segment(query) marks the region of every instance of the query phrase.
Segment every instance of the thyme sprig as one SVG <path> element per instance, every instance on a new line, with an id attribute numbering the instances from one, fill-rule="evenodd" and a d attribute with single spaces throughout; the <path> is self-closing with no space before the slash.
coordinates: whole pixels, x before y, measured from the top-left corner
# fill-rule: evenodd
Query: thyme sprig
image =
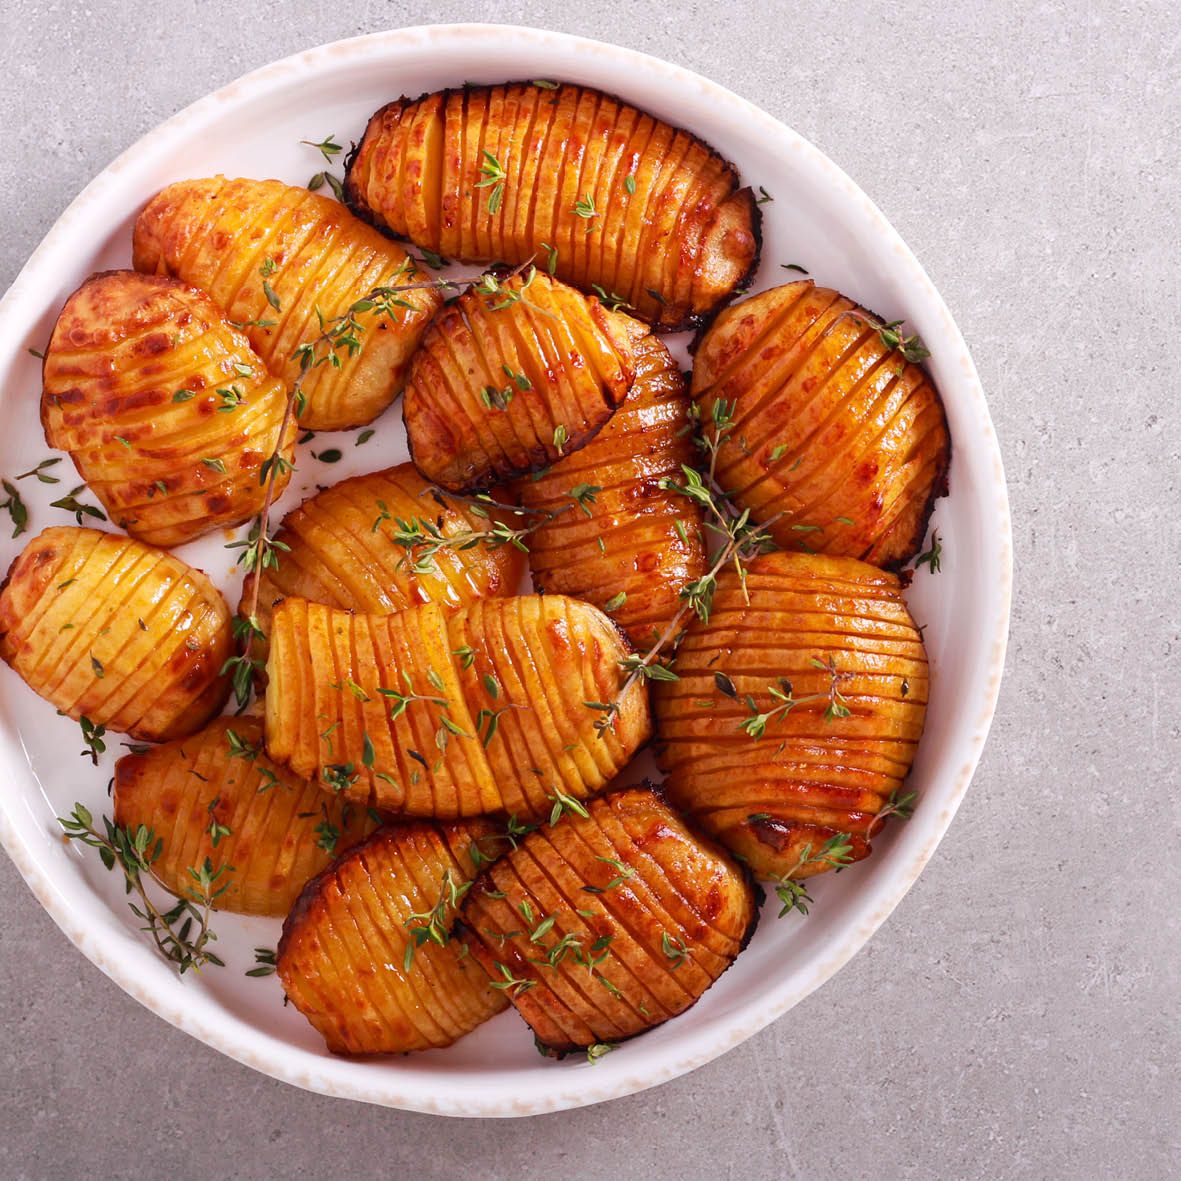
<path id="1" fill-rule="evenodd" d="M 828 688 L 822 692 L 795 697 L 792 684 L 788 679 L 780 678 L 777 685 L 768 685 L 767 692 L 777 704 L 767 711 L 760 711 L 753 695 L 746 695 L 744 700 L 751 715 L 739 723 L 738 728 L 754 739 L 761 739 L 765 734 L 768 724 L 782 719 L 799 706 L 823 701 L 827 703 L 823 718 L 827 722 L 850 716 L 851 710 L 839 686 L 850 677 L 851 673 L 837 670 L 834 658 L 830 656 L 827 662 L 813 656 L 809 662 L 813 667 L 829 673 L 830 681 Z"/>
<path id="2" fill-rule="evenodd" d="M 905 320 L 883 321 L 859 309 L 849 309 L 844 315 L 861 321 L 876 331 L 883 346 L 889 350 L 899 352 L 905 361 L 912 363 L 919 363 L 932 355 L 916 333 L 907 337 L 902 329 Z"/>
<path id="3" fill-rule="evenodd" d="M 794 910 L 807 916 L 809 905 L 813 902 L 803 882 L 796 880 L 791 876 L 810 866 L 841 869 L 852 861 L 852 846 L 849 833 L 837 833 L 825 841 L 818 851 L 814 853 L 811 841 L 802 846 L 795 864 L 777 882 L 774 892 L 783 906 L 777 918 L 783 918 Z"/>
<path id="4" fill-rule="evenodd" d="M 936 529 L 932 533 L 929 548 L 918 555 L 913 562 L 916 570 L 925 563 L 933 575 L 941 570 L 942 554 L 942 542 Z"/>
<path id="5" fill-rule="evenodd" d="M 459 904 L 472 886 L 472 881 L 458 882 L 452 877 L 450 869 L 444 869 L 441 881 L 441 894 L 434 906 L 425 911 L 411 914 L 404 922 L 410 937 L 404 956 L 403 969 L 408 972 L 411 967 L 415 951 L 429 942 L 444 947 L 451 939 L 451 918 L 458 909 Z"/>

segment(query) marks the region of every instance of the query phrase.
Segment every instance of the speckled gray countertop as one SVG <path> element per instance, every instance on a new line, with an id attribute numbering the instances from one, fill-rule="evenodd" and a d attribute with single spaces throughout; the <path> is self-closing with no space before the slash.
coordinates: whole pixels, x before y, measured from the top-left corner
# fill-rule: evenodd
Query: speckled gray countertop
<path id="1" fill-rule="evenodd" d="M 160 1022 L 110 983 L 61 937 L 7 860 L 0 856 L 0 1176 L 5 1178 L 144 1177 L 672 1178 L 1159 1177 L 1181 1173 L 1181 857 L 1180 593 L 1181 297 L 1181 32 L 1175 3 L 1061 3 L 690 3 L 651 9 L 617 0 L 489 6 L 210 0 L 183 8 L 143 0 L 2 0 L 0 102 L 5 184 L 0 285 L 7 285 L 71 197 L 119 151 L 183 105 L 260 64 L 313 44 L 397 25 L 482 19 L 547 26 L 628 44 L 702 71 L 790 123 L 840 163 L 884 209 L 940 287 L 974 352 L 1000 436 L 1013 500 L 1017 569 L 1011 647 L 999 711 L 975 784 L 930 866 L 881 932 L 840 974 L 776 1024 L 715 1063 L 662 1088 L 596 1108 L 514 1122 L 449 1122 L 304 1094 L 233 1063 Z"/>

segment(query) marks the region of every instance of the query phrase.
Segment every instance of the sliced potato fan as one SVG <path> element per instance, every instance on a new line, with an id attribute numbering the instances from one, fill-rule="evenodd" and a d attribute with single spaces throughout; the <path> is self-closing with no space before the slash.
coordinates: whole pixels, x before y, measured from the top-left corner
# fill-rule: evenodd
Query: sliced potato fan
<path id="1" fill-rule="evenodd" d="M 144 542 L 166 546 L 180 544 L 219 527 L 238 524 L 259 512 L 265 491 L 259 477 L 261 464 L 275 451 L 288 397 L 282 381 L 271 376 L 243 334 L 229 323 L 206 294 L 175 279 L 114 270 L 90 277 L 67 301 L 55 326 L 44 362 L 41 416 L 48 444 L 70 452 L 80 474 L 116 524 Z M 290 475 L 282 465 L 276 476 L 276 492 L 281 492 Z M 292 422 L 283 450 L 290 460 L 295 435 Z"/>
<path id="2" fill-rule="evenodd" d="M 230 684 L 220 671 L 232 651 L 229 607 L 205 575 L 170 554 L 123 536 L 76 527 L 51 527 L 31 541 L 11 565 L 0 599 L 0 655 L 33 690 L 67 715 L 154 742 L 193 733 L 222 708 Z"/>
<path id="3" fill-rule="evenodd" d="M 298 779 L 268 759 L 262 749 L 262 725 L 260 719 L 217 719 L 198 734 L 125 756 L 116 762 L 114 785 L 115 822 L 133 831 L 145 825 L 162 844 L 152 869 L 168 889 L 183 897 L 196 889 L 190 869 L 199 869 L 208 858 L 215 870 L 224 867 L 217 886 L 226 890 L 215 899 L 215 908 L 249 914 L 285 916 L 308 880 L 327 866 L 333 857 L 368 835 L 378 823 L 363 806 L 332 798 L 314 784 Z"/>
<path id="4" fill-rule="evenodd" d="M 692 387 L 704 423 L 724 419 L 716 471 L 719 482 L 760 522 L 769 522 L 772 535 L 784 548 L 854 557 L 891 569 L 902 565 L 919 551 L 935 497 L 945 494 L 950 445 L 941 399 L 923 369 L 883 341 L 881 322 L 846 297 L 805 280 L 776 288 L 725 309 L 704 335 L 696 351 Z"/>
<path id="5" fill-rule="evenodd" d="M 278 974 L 287 997 L 324 1038 L 330 1051 L 345 1054 L 398 1053 L 447 1046 L 508 1006 L 502 994 L 490 988 L 480 968 L 447 939 L 457 903 L 481 865 L 500 847 L 488 822 L 476 821 L 459 824 L 405 823 L 384 827 L 310 882 L 286 921 L 277 954 Z"/>
<path id="6" fill-rule="evenodd" d="M 386 303 L 366 298 L 377 289 L 425 282 L 405 252 L 330 199 L 274 180 L 229 179 L 219 176 L 173 183 L 156 195 L 138 216 L 134 229 L 133 258 L 136 270 L 175 276 L 206 290 L 230 318 L 239 324 L 272 372 L 290 386 L 301 373 L 300 346 L 318 341 L 325 327 L 344 324 L 356 347 L 341 342 L 335 353 L 339 365 L 326 363 L 332 349 L 322 344 L 302 387 L 307 402 L 299 424 L 311 430 L 345 429 L 370 422 L 394 400 L 403 385 L 408 360 L 442 297 L 436 289 L 395 292 Z M 340 320 L 353 310 L 352 324 Z"/>
<path id="7" fill-rule="evenodd" d="M 481 287 L 469 289 L 436 317 L 413 358 L 403 406 L 410 451 L 416 465 L 427 478 L 454 491 L 475 491 L 541 467 L 585 444 L 609 419 L 626 394 L 634 375 L 633 347 L 624 319 L 607 311 L 594 297 L 588 298 L 532 269 L 497 283 L 493 294 Z"/>
<path id="8" fill-rule="evenodd" d="M 626 646 L 610 621 L 590 605 L 555 595 L 480 600 L 449 616 L 434 603 L 386 616 L 355 614 L 298 599 L 285 600 L 274 612 L 267 665 L 266 746 L 271 757 L 349 798 L 417 816 L 462 817 L 504 810 L 528 818 L 547 813 L 559 792 L 580 799 L 607 784 L 648 737 L 650 726 L 646 689 L 635 682 L 618 701 L 618 714 L 601 734 L 594 727 L 619 694 Z"/>
<path id="9" fill-rule="evenodd" d="M 601 796 L 530 834 L 482 874 L 464 900 L 457 932 L 489 977 L 492 987 L 507 995 L 543 1045 L 557 1052 L 619 1042 L 665 1021 L 691 1007 L 731 963 L 750 937 L 757 918 L 754 891 L 739 866 L 718 848 L 693 836 L 666 803 L 650 789 L 630 789 Z"/>
<path id="10" fill-rule="evenodd" d="M 929 688 L 927 661 L 921 637 L 908 612 L 897 577 L 852 559 L 773 553 L 751 562 L 744 591 L 735 574 L 721 575 L 708 624 L 693 621 L 673 663 L 679 680 L 655 685 L 654 701 L 659 737 L 658 759 L 668 774 L 666 787 L 674 803 L 748 862 L 754 872 L 764 878 L 807 877 L 869 855 L 871 837 L 898 805 L 923 727 Z"/>
<path id="11" fill-rule="evenodd" d="M 554 85 L 523 82 L 449 90 L 389 103 L 373 116 L 347 170 L 346 199 L 360 215 L 444 256 L 471 261 L 499 260 L 512 264 L 550 259 L 558 277 L 588 289 L 597 286 L 628 301 L 643 319 L 669 329 L 688 327 L 718 306 L 755 269 L 761 217 L 748 187 L 740 189 L 736 170 L 700 139 L 596 90 L 568 83 Z"/>

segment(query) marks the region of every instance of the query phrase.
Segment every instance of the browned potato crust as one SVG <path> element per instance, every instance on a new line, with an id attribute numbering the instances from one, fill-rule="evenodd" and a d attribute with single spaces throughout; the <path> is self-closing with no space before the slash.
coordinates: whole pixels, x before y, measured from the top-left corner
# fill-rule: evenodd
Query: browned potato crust
<path id="1" fill-rule="evenodd" d="M 313 783 L 300 780 L 270 761 L 262 750 L 262 726 L 260 718 L 217 719 L 198 734 L 120 758 L 115 765 L 114 794 L 115 822 L 133 831 L 144 824 L 164 843 L 152 870 L 174 894 L 188 897 L 195 887 L 189 869 L 202 866 L 208 858 L 215 868 L 225 867 L 217 886 L 229 886 L 214 902 L 215 908 L 247 914 L 286 916 L 307 881 L 328 866 L 334 852 L 342 852 L 368 835 L 377 826 L 364 807 L 331 798 Z"/>
<path id="2" fill-rule="evenodd" d="M 658 759 L 669 774 L 666 787 L 673 802 L 745 860 L 759 877 L 805 877 L 833 867 L 816 857 L 829 838 L 848 833 L 852 860 L 866 857 L 881 820 L 876 819 L 908 774 L 922 732 L 929 689 L 927 661 L 921 637 L 908 612 L 897 577 L 852 559 L 773 553 L 752 561 L 747 578 L 748 603 L 734 573 L 720 575 L 708 626 L 694 619 L 673 663 L 679 680 L 655 685 L 654 700 L 659 738 Z M 768 720 L 761 739 L 741 729 L 756 715 L 782 708 L 783 700 L 770 695 L 771 686 L 802 703 Z"/>
<path id="3" fill-rule="evenodd" d="M 612 701 L 621 686 L 625 642 L 607 618 L 588 604 L 558 595 L 479 600 L 449 615 L 434 603 L 386 616 L 355 614 L 298 599 L 287 599 L 274 610 L 267 668 L 266 743 L 270 757 L 356 800 L 407 814 L 451 818 L 503 811 L 533 818 L 549 811 L 556 790 L 580 799 L 600 789 L 621 770 L 650 733 L 647 692 L 639 682 L 629 686 L 613 728 L 600 737 L 593 725 L 603 715 L 584 703 Z"/>
<path id="4" fill-rule="evenodd" d="M 719 450 L 717 479 L 760 522 L 779 515 L 769 530 L 784 548 L 858 558 L 886 568 L 899 568 L 919 551 L 935 498 L 945 493 L 951 444 L 940 397 L 924 370 L 885 345 L 873 324 L 881 322 L 847 298 L 806 279 L 767 291 L 724 310 L 702 338 L 695 357 L 691 392 L 707 424 L 718 401 L 733 405 L 733 429 Z"/>
<path id="5" fill-rule="evenodd" d="M 472 847 L 485 844 L 496 850 L 489 822 L 474 821 L 460 824 L 404 823 L 382 828 L 309 883 L 285 923 L 277 954 L 278 974 L 288 999 L 324 1037 L 329 1051 L 342 1054 L 400 1053 L 449 1045 L 507 1007 L 504 997 L 489 987 L 480 969 L 451 943 L 426 940 L 409 952 L 407 948 L 438 906 L 443 940 L 454 916 L 453 904 L 477 871 Z M 492 854 L 486 848 L 480 862 Z"/>
<path id="6" fill-rule="evenodd" d="M 598 797 L 587 804 L 585 817 L 572 812 L 530 834 L 479 877 L 464 902 L 457 931 L 496 987 L 506 993 L 543 1046 L 559 1052 L 630 1038 L 690 1008 L 733 961 L 750 936 L 757 918 L 754 891 L 740 867 L 717 847 L 692 835 L 664 801 L 649 788 L 633 788 Z"/>
<path id="7" fill-rule="evenodd" d="M 411 455 L 425 477 L 453 491 L 476 491 L 543 466 L 587 443 L 606 423 L 625 396 L 634 375 L 634 353 L 625 319 L 610 313 L 596 300 L 532 270 L 505 281 L 499 294 L 487 295 L 470 288 L 436 317 L 412 361 L 403 407 Z"/>
<path id="8" fill-rule="evenodd" d="M 41 416 L 48 444 L 69 452 L 81 476 L 106 509 L 111 520 L 139 540 L 164 547 L 181 544 L 217 528 L 236 525 L 257 514 L 266 492 L 258 476 L 261 465 L 275 450 L 288 396 L 282 382 L 270 374 L 243 334 L 225 319 L 208 295 L 175 279 L 113 270 L 92 276 L 68 299 L 56 323 L 44 362 Z M 276 477 L 276 494 L 281 493 L 290 478 L 285 467 Z M 291 458 L 295 433 L 292 422 L 283 451 Z"/>
<path id="9" fill-rule="evenodd" d="M 362 217 L 451 259 L 516 263 L 553 257 L 558 277 L 587 289 L 597 286 L 622 297 L 647 321 L 670 331 L 692 326 L 720 305 L 756 268 L 761 217 L 748 187 L 740 189 L 736 170 L 701 140 L 597 90 L 568 83 L 549 90 L 525 82 L 449 90 L 389 103 L 372 117 L 347 170 L 346 199 Z"/>
<path id="10" fill-rule="evenodd" d="M 75 720 L 85 716 L 94 723 L 147 740 L 158 741 L 192 734 L 223 708 L 230 684 L 219 671 L 232 652 L 229 608 L 206 576 L 170 554 L 124 536 L 75 527 L 51 527 L 32 540 L 11 565 L 0 598 L 0 655 L 34 691 Z"/>
<path id="11" fill-rule="evenodd" d="M 270 370 L 290 387 L 300 374 L 297 346 L 314 341 L 321 335 L 320 314 L 327 320 L 340 316 L 379 287 L 424 281 L 405 252 L 330 199 L 274 180 L 229 179 L 219 176 L 173 183 L 154 197 L 140 214 L 134 228 L 133 259 L 137 271 L 173 275 L 206 290 L 232 320 L 239 323 Z M 368 423 L 390 405 L 404 384 L 407 363 L 442 297 L 437 290 L 406 291 L 399 298 L 411 304 L 390 317 L 369 310 L 356 313 L 358 350 L 338 349 L 339 367 L 326 363 L 311 370 L 301 387 L 308 400 L 299 425 L 312 430 L 346 429 Z"/>

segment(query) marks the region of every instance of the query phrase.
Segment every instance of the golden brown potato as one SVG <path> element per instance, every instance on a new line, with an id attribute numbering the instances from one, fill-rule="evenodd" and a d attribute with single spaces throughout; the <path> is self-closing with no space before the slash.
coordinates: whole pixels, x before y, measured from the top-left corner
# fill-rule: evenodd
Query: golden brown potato
<path id="1" fill-rule="evenodd" d="M 229 681 L 220 672 L 232 649 L 229 608 L 205 575 L 168 553 L 123 536 L 77 527 L 50 527 L 31 541 L 12 564 L 0 595 L 0 656 L 40 695 L 65 714 L 152 742 L 190 735 L 221 710 L 229 693 Z"/>
<path id="2" fill-rule="evenodd" d="M 208 291 L 216 303 L 242 328 L 273 374 L 290 386 L 301 373 L 297 347 L 321 337 L 321 322 L 344 316 L 376 289 L 425 281 L 405 252 L 330 199 L 274 180 L 229 179 L 220 176 L 174 183 L 157 194 L 139 215 L 134 228 L 133 259 L 136 270 L 176 276 Z M 419 289 L 396 296 L 411 306 L 394 306 L 392 316 L 371 308 L 355 312 L 357 350 L 336 349 L 340 366 L 324 363 L 310 371 L 302 386 L 307 402 L 299 425 L 312 430 L 344 429 L 370 422 L 393 402 L 404 382 L 407 362 L 442 297 L 436 289 Z M 315 356 L 326 359 L 330 351 L 322 346 Z"/>
<path id="3" fill-rule="evenodd" d="M 188 896 L 195 887 L 189 869 L 207 861 L 226 870 L 217 883 L 229 887 L 215 900 L 215 908 L 247 914 L 286 916 L 308 879 L 325 869 L 334 856 L 366 837 L 378 823 L 364 807 L 331 798 L 313 783 L 300 780 L 270 761 L 262 750 L 262 726 L 260 718 L 217 719 L 198 734 L 124 756 L 116 762 L 114 785 L 115 822 L 133 829 L 145 825 L 164 843 L 152 870 L 175 895 Z"/>
<path id="4" fill-rule="evenodd" d="M 724 310 L 704 335 L 696 351 L 692 387 L 704 423 L 710 423 L 717 405 L 725 403 L 733 421 L 718 454 L 717 479 L 760 522 L 782 514 L 770 528 L 781 547 L 854 558 L 897 569 L 919 551 L 935 498 L 945 493 L 950 444 L 942 403 L 924 370 L 883 342 L 874 317 L 837 292 L 803 280 L 767 291 Z"/>
<path id="5" fill-rule="evenodd" d="M 435 318 L 411 364 L 403 406 L 409 445 L 416 466 L 429 479 L 452 491 L 476 491 L 541 467 L 587 443 L 609 419 L 626 394 L 634 375 L 634 353 L 626 321 L 573 289 L 531 269 L 500 284 L 496 295 L 469 289 Z"/>
<path id="6" fill-rule="evenodd" d="M 457 548 L 471 532 L 490 534 L 499 519 L 514 528 L 516 524 L 489 508 L 487 517 L 478 516 L 470 506 L 432 491 L 410 463 L 342 481 L 308 499 L 286 516 L 275 536 L 282 547 L 278 568 L 269 567 L 261 574 L 257 618 L 264 633 L 269 632 L 272 605 L 279 599 L 292 596 L 373 614 L 388 614 L 430 601 L 452 610 L 482 597 L 511 594 L 517 589 L 524 564 L 524 554 L 510 543 L 492 548 L 485 539 L 467 548 Z M 453 542 L 430 555 L 420 546 L 408 548 L 392 539 L 401 531 L 399 520 L 416 529 L 422 521 Z M 242 605 L 249 602 L 254 574 L 249 575 L 243 590 Z M 265 659 L 265 643 L 258 644 L 257 654 Z"/>
<path id="7" fill-rule="evenodd" d="M 175 279 L 112 270 L 90 277 L 67 301 L 55 325 L 44 362 L 41 416 L 48 444 L 70 452 L 78 471 L 118 526 L 148 544 L 172 547 L 215 529 L 238 524 L 259 513 L 265 493 L 258 469 L 275 450 L 288 396 L 282 382 L 270 375 L 244 335 L 227 321 L 206 294 Z M 283 451 L 290 461 L 296 432 L 291 422 Z M 281 493 L 290 478 L 288 468 L 276 474 L 276 493 Z"/>
<path id="8" fill-rule="evenodd" d="M 732 962 L 751 935 L 757 919 L 754 891 L 741 868 L 717 847 L 692 835 L 664 800 L 649 788 L 632 788 L 595 798 L 580 813 L 572 812 L 530 834 L 480 876 L 464 901 L 457 933 L 487 973 L 493 987 L 507 994 L 543 1046 L 558 1052 L 617 1042 L 642 1032 L 690 1008 Z"/>
<path id="9" fill-rule="evenodd" d="M 309 883 L 285 923 L 277 954 L 278 975 L 288 998 L 324 1038 L 330 1051 L 343 1054 L 398 1053 L 447 1046 L 508 1006 L 504 997 L 489 987 L 480 969 L 448 938 L 456 904 L 467 890 L 478 866 L 499 847 L 488 822 L 476 821 L 461 824 L 405 823 L 382 828 Z"/>
<path id="10" fill-rule="evenodd" d="M 849 861 L 869 855 L 871 838 L 909 770 L 922 731 L 928 697 L 928 669 L 922 639 L 907 610 L 897 577 L 852 559 L 772 553 L 753 560 L 747 578 L 749 605 L 733 572 L 720 576 L 708 625 L 694 619 L 673 663 L 678 681 L 656 684 L 654 698 L 659 739 L 658 759 L 668 774 L 669 799 L 746 861 L 762 878 L 801 878 L 830 869 L 844 859 L 824 856 L 826 843 L 844 833 Z"/>
<path id="11" fill-rule="evenodd" d="M 685 329 L 709 314 L 756 269 L 761 217 L 748 187 L 740 189 L 736 170 L 701 140 L 596 90 L 568 83 L 549 89 L 525 82 L 450 90 L 388 104 L 373 116 L 347 170 L 346 199 L 359 215 L 438 253 L 467 261 L 499 260 L 512 264 L 550 259 L 558 277 L 586 288 L 597 286 L 626 300 L 644 320 L 667 329 Z"/>
<path id="12" fill-rule="evenodd" d="M 353 800 L 412 815 L 452 818 L 502 811 L 530 818 L 548 812 L 558 791 L 580 799 L 598 790 L 615 776 L 650 734 L 647 690 L 638 682 L 627 689 L 612 727 L 599 735 L 594 724 L 606 715 L 586 703 L 612 703 L 621 687 L 625 642 L 607 618 L 590 605 L 557 595 L 478 600 L 450 616 L 434 603 L 386 616 L 355 614 L 298 599 L 287 599 L 274 611 L 267 668 L 266 743 L 269 756 Z"/>
<path id="13" fill-rule="evenodd" d="M 529 561 L 536 589 L 582 598 L 607 611 L 639 649 L 648 649 L 679 609 L 681 588 L 704 573 L 701 510 L 683 497 L 659 486 L 665 477 L 682 478 L 681 466 L 695 461 L 688 420 L 689 401 L 680 367 L 657 337 L 642 334 L 636 342 L 636 378 L 621 408 L 590 444 L 535 477 L 519 480 L 515 489 L 523 506 L 557 515 L 536 529 L 528 539 Z M 570 489 L 590 485 L 594 495 L 576 503 Z"/>

